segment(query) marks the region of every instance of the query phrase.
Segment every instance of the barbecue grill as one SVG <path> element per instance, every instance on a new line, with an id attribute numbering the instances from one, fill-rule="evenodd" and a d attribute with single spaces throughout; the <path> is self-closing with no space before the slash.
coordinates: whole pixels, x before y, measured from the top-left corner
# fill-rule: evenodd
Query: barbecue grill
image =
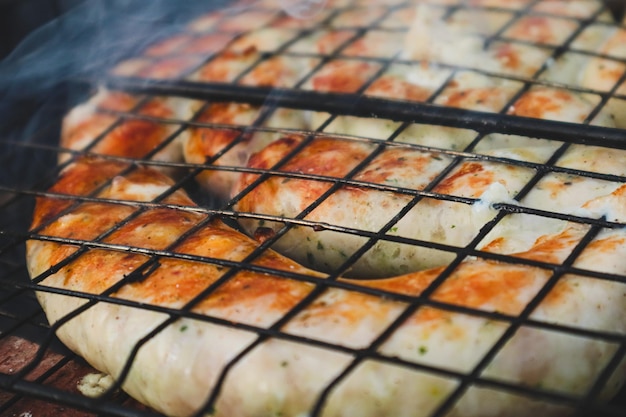
<path id="1" fill-rule="evenodd" d="M 626 393 L 624 389 L 607 405 L 598 396 L 626 355 L 626 335 L 606 329 L 579 328 L 573 325 L 545 323 L 530 316 L 562 275 L 573 273 L 594 279 L 625 282 L 626 275 L 583 270 L 574 265 L 575 256 L 588 246 L 600 230 L 624 227 L 624 223 L 538 209 L 510 202 L 497 202 L 494 206 L 498 213 L 467 246 L 458 248 L 412 239 L 393 233 L 396 222 L 424 198 L 473 205 L 474 199 L 436 193 L 433 188 L 463 160 L 491 161 L 531 170 L 535 173 L 515 198 L 520 200 L 548 176 L 561 174 L 625 184 L 626 177 L 604 172 L 583 171 L 562 166 L 559 161 L 574 145 L 626 150 L 626 130 L 593 125 L 604 106 L 626 99 L 620 88 L 626 78 L 626 70 L 616 84 L 601 90 L 561 84 L 552 70 L 570 57 L 601 58 L 625 69 L 626 56 L 603 56 L 580 40 L 589 31 L 612 24 L 610 2 L 598 3 L 590 18 L 573 13 L 563 19 L 571 29 L 558 45 L 534 42 L 521 38 L 510 38 L 514 26 L 528 14 L 556 18 L 536 0 L 512 3 L 508 9 L 451 1 L 437 6 L 443 16 L 485 10 L 503 15 L 505 21 L 495 32 L 481 35 L 486 45 L 504 40 L 539 50 L 545 57 L 532 74 L 524 77 L 453 65 L 440 65 L 446 75 L 424 101 L 399 100 L 368 94 L 368 89 L 377 79 L 397 67 L 420 65 L 391 49 L 386 56 L 361 57 L 351 52 L 358 41 L 403 34 L 409 26 L 401 17 L 413 7 L 411 0 L 380 1 L 381 7 L 369 7 L 347 1 L 316 12 L 317 2 L 310 2 L 307 9 L 290 10 L 292 14 L 305 13 L 310 17 L 290 26 L 283 11 L 253 3 L 236 6 L 214 18 L 208 15 L 198 18 L 188 12 L 183 17 L 191 23 L 151 40 L 148 47 L 140 43 L 99 73 L 80 74 L 46 91 L 49 97 L 39 124 L 16 135 L 12 131 L 0 138 L 2 165 L 10 168 L 0 183 L 0 398 L 0 416 L 86 415 L 159 416 L 116 389 L 96 399 L 80 394 L 76 386 L 84 376 L 97 371 L 64 347 L 53 334 L 58 326 L 50 326 L 34 296 L 35 291 L 66 293 L 96 303 L 115 303 L 164 312 L 174 321 L 182 316 L 258 333 L 257 341 L 234 358 L 219 378 L 222 384 L 230 369 L 256 346 L 270 337 L 350 355 L 351 363 L 321 391 L 310 415 L 319 416 L 327 399 L 346 376 L 361 363 L 369 359 L 458 381 L 458 386 L 431 414 L 443 417 L 467 390 L 477 387 L 559 404 L 572 410 L 575 416 L 623 416 L 626 412 Z M 421 190 L 360 182 L 351 176 L 340 178 L 316 177 L 332 185 L 331 190 L 346 186 L 389 191 L 411 197 L 411 203 L 376 232 L 307 220 L 307 214 L 324 201 L 324 195 L 306 212 L 290 218 L 238 212 L 234 208 L 248 190 L 223 203 L 201 189 L 194 179 L 205 171 L 260 173 L 260 181 L 274 174 L 289 179 L 309 178 L 305 174 L 280 171 L 280 163 L 273 170 L 257 171 L 241 167 L 213 165 L 221 153 L 201 164 L 160 162 L 146 158 L 135 162 L 182 171 L 171 191 L 184 188 L 200 206 L 194 209 L 221 218 L 234 226 L 240 218 L 281 223 L 284 227 L 264 239 L 257 256 L 297 226 L 366 237 L 366 243 L 339 267 L 330 271 L 328 281 L 315 281 L 317 294 L 330 287 L 349 289 L 405 303 L 408 308 L 365 348 L 354 348 L 287 333 L 280 327 L 305 309 L 314 297 L 310 297 L 268 329 L 211 317 L 200 317 L 188 308 L 177 310 L 144 305 L 105 295 L 66 292 L 41 285 L 43 277 L 30 281 L 25 265 L 24 244 L 29 239 L 56 240 L 29 229 L 35 197 L 50 195 L 47 189 L 56 181 L 63 166 L 56 163 L 59 155 L 73 156 L 92 152 L 63 149 L 58 145 L 61 117 L 68 110 L 101 87 L 140 96 L 140 104 L 126 111 L 99 110 L 118 119 L 100 137 L 125 120 L 143 120 L 175 127 L 165 144 L 189 129 L 205 128 L 235 131 L 240 138 L 260 131 L 278 135 L 297 134 L 308 140 L 332 134 L 351 141 L 379 144 L 379 151 L 396 146 L 416 150 L 433 150 L 432 146 L 406 144 L 399 139 L 417 126 L 443 126 L 455 129 L 469 139 L 463 149 L 435 148 L 453 162 L 430 184 Z M 421 246 L 451 253 L 454 259 L 434 283 L 430 293 L 448 277 L 464 257 L 473 256 L 540 267 L 550 271 L 552 277 L 518 316 L 475 310 L 422 297 L 411 297 L 342 283 L 336 280 L 380 240 Z M 595 340 L 616 346 L 614 356 L 582 396 L 566 395 L 553 388 L 531 387 L 486 376 L 484 372 L 521 327 Z M 381 353 L 381 347 L 403 320 L 425 306 L 506 323 L 509 327 L 475 364 L 463 371 L 417 363 Z M 541 217 L 589 225 L 589 234 L 579 242 L 566 263 L 557 265 L 477 250 L 478 244 L 507 216 L 514 214 Z M 590 95 L 592 104 L 583 124 L 518 117 L 506 113 L 521 95 L 538 86 L 564 89 Z M 499 110 L 479 111 L 436 105 L 457 75 L 466 71 L 516 86 Z M 245 44 L 249 36 L 278 26 L 291 36 L 262 50 L 228 82 L 206 82 L 197 75 L 220 56 L 230 42 Z M 487 155 L 480 151 L 482 143 L 498 134 L 543 139 L 555 145 L 553 153 L 541 163 Z M 329 64 L 337 61 L 366 62 L 376 66 L 367 80 L 352 91 L 315 91 L 309 81 Z M 275 57 L 315 61 L 313 68 L 277 87 L 250 84 L 245 77 Z M 263 107 L 251 125 L 229 125 L 202 121 L 201 112 L 208 104 L 226 102 L 247 103 Z M 157 97 L 174 97 L 199 103 L 198 112 L 185 119 L 158 118 L 141 113 L 142 105 Z M 283 108 L 316 112 L 321 123 L 309 130 L 264 125 L 264 119 Z M 297 48 L 300 41 L 329 30 L 342 30 L 346 35 L 330 52 L 322 54 Z M 137 252 L 138 248 L 57 238 L 59 242 L 79 246 L 79 250 L 102 249 Z M 371 136 L 357 135 L 346 129 L 344 121 L 373 125 Z M 219 33 L 223 42 L 204 50 L 197 45 L 206 35 Z M 140 249 L 154 259 L 179 256 L 161 251 Z M 204 412 L 210 412 L 219 393 L 217 388 L 207 400 Z M 229 265 L 233 272 L 256 268 L 248 263 Z M 292 279 L 306 279 L 280 270 L 272 273 Z M 140 275 L 150 274 L 150 268 L 135 272 Z M 109 157 L 126 163 L 129 159 Z M 29 163 L 16 165 L 15 159 Z"/>

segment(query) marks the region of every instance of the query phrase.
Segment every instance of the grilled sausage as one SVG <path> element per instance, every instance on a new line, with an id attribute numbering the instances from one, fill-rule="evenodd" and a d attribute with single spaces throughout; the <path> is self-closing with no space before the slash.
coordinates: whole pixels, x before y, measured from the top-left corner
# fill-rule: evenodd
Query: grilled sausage
<path id="1" fill-rule="evenodd" d="M 129 171 L 126 164 L 82 158 L 65 170 L 48 197 L 38 198 L 33 227 L 49 238 L 28 241 L 28 264 L 31 277 L 42 281 L 38 297 L 52 324 L 85 305 L 90 294 L 108 294 L 114 299 L 96 303 L 61 325 L 57 333 L 64 343 L 100 370 L 118 378 L 129 360 L 133 363 L 122 385 L 133 397 L 171 416 L 189 416 L 204 405 L 225 366 L 258 337 L 252 332 L 219 321 L 269 328 L 314 291 L 319 291 L 301 311 L 281 326 L 282 333 L 306 337 L 301 343 L 273 336 L 260 342 L 228 374 L 213 409 L 217 416 L 308 413 L 324 388 L 355 358 L 350 354 L 312 346 L 306 340 L 313 339 L 357 349 L 367 346 L 408 307 L 405 301 L 394 300 L 393 294 L 416 297 L 428 290 L 431 301 L 502 314 L 500 321 L 423 305 L 401 322 L 380 347 L 381 354 L 414 363 L 464 372 L 471 370 L 509 326 L 504 318 L 518 316 L 551 278 L 550 269 L 467 257 L 442 283 L 436 284 L 443 267 L 380 280 L 367 281 L 340 279 L 347 287 L 324 287 L 325 275 L 309 270 L 269 250 L 251 258 L 258 244 L 217 220 L 193 210 L 194 205 L 182 191 L 171 192 L 161 201 L 169 207 L 141 206 L 166 192 L 174 183 L 158 172 L 144 167 Z M 606 341 L 522 325 L 484 372 L 487 377 L 583 395 L 618 347 Z M 458 385 L 455 379 L 367 357 L 330 393 L 323 410 L 323 416 L 428 415 Z M 569 275 L 560 278 L 530 315 L 536 321 L 618 332 L 626 331 L 622 318 L 626 297 L 626 289 L 621 282 Z M 471 388 L 457 401 L 450 416 L 484 416 L 484 403 L 497 413 L 522 416 L 563 412 L 560 406 L 495 390 Z M 575 261 L 578 268 L 623 274 L 626 270 L 626 238 L 622 229 L 602 231 Z M 559 265 L 587 232 L 587 227 L 570 224 L 559 233 L 545 236 L 516 257 Z M 624 222 L 626 187 L 622 187 L 598 204 L 610 204 Z M 619 388 L 625 370 L 622 364 L 602 394 L 608 397 Z M 184 308 L 196 316 L 171 320 L 164 308 Z M 97 191 L 107 201 L 78 203 L 71 200 Z M 102 236 L 100 243 L 87 250 L 78 249 L 76 244 Z M 384 290 L 390 297 L 369 296 L 368 289 Z M 72 296 L 45 291 L 49 287 L 72 291 Z M 251 267 L 237 267 L 231 263 L 249 258 Z M 139 303 L 125 306 L 124 300 Z M 156 328 L 156 334 L 143 341 Z"/>
<path id="2" fill-rule="evenodd" d="M 225 127 L 212 125 L 256 122 L 258 109 L 240 105 L 211 105 L 198 119 L 202 124 L 172 137 L 178 126 L 160 124 L 154 117 L 186 121 L 199 105 L 155 98 L 146 102 L 123 94 L 104 92 L 66 117 L 62 144 L 69 151 L 89 151 L 94 155 L 59 159 L 67 164 L 54 186 L 37 200 L 27 254 L 29 274 L 40 286 L 36 295 L 62 342 L 98 369 L 115 377 L 129 394 L 168 416 L 190 416 L 200 411 L 217 416 L 306 416 L 318 405 L 323 417 L 428 416 L 451 398 L 455 400 L 446 417 L 567 415 L 569 407 L 525 393 L 556 392 L 575 397 L 585 395 L 620 348 L 602 334 L 625 334 L 626 285 L 612 276 L 626 274 L 626 216 L 626 184 L 557 172 L 543 176 L 520 202 L 513 198 L 535 173 L 532 162 L 546 162 L 562 144 L 527 138 L 522 141 L 496 134 L 483 140 L 482 158 L 459 152 L 473 140 L 453 129 L 430 128 L 414 137 L 388 143 L 328 135 L 234 136 Z M 242 220 L 251 233 L 267 239 L 289 222 L 291 229 L 273 245 L 309 266 L 268 249 L 195 204 L 162 169 L 140 166 L 127 158 L 146 158 L 144 166 L 179 160 L 182 149 L 190 162 L 203 163 L 208 157 L 225 166 L 277 169 L 278 173 L 261 177 L 255 172 L 229 175 L 203 174 L 198 177 L 214 193 L 238 195 L 237 210 L 259 220 Z M 469 86 L 449 85 L 444 104 L 476 109 L 475 105 L 525 116 L 531 109 L 569 122 L 587 118 L 591 105 L 584 96 L 547 89 L 529 90 L 511 110 L 501 108 L 515 92 L 484 83 L 483 78 L 468 71 L 456 80 L 469 82 Z M 429 85 L 405 89 L 414 80 L 400 70 L 368 86 L 364 79 L 381 68 L 376 63 L 356 63 L 335 59 L 307 85 L 320 90 L 388 95 L 405 90 L 404 99 L 424 100 L 433 90 Z M 488 70 L 524 76 L 534 73 L 547 54 L 542 49 L 498 44 L 476 56 L 487 59 Z M 555 162 L 558 166 L 624 176 L 624 154 L 599 148 L 572 146 Z M 604 220 L 618 224 L 604 228 L 529 214 L 508 214 L 469 252 L 454 250 L 474 240 L 481 228 L 498 214 L 496 202 Z M 194 76 L 232 82 L 259 54 L 248 46 L 241 51 L 224 51 Z M 347 117 L 330 126 L 364 137 L 374 125 L 383 139 L 396 127 L 372 123 L 354 127 Z M 626 360 L 620 362 L 599 395 L 609 399 L 624 383 Z M 145 67 L 144 76 L 178 75 L 185 64 L 163 61 L 163 66 Z M 345 263 L 367 240 L 356 232 L 376 240 L 365 255 L 354 263 Z M 199 31 L 220 24 L 220 15 L 200 18 L 191 28 Z M 138 106 L 140 115 L 116 122 L 112 114 Z M 515 10 L 527 1 L 475 1 Z M 243 19 L 221 24 L 224 31 L 248 28 Z M 413 58 L 431 60 L 434 56 L 412 45 Z M 457 391 L 470 373 L 481 382 Z M 528 105 L 537 99 L 557 106 L 556 110 Z M 263 74 L 251 74 L 247 83 L 268 83 Z M 260 11 L 255 20 L 266 23 L 276 16 Z M 361 68 L 357 74 L 339 74 L 336 69 Z M 447 52 L 437 58 L 457 60 L 463 58 Z M 260 41 L 270 41 L 279 31 L 271 31 Z M 601 115 L 595 122 L 608 125 L 613 122 Z M 372 54 L 389 52 L 374 45 Z M 563 264 L 576 268 L 563 275 Z M 422 19 L 437 19 L 430 10 Z M 475 48 L 475 38 L 462 39 Z M 256 41 L 243 37 L 240 45 Z"/>

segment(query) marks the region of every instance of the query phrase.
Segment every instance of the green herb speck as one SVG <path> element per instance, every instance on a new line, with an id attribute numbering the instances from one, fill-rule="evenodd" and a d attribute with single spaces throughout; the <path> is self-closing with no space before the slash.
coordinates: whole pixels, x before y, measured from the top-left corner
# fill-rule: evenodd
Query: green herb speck
<path id="1" fill-rule="evenodd" d="M 317 249 L 320 250 L 324 250 L 324 247 L 321 241 L 318 241 L 317 244 Z"/>
<path id="2" fill-rule="evenodd" d="M 180 330 L 181 332 L 185 332 L 188 328 L 188 326 L 186 325 L 182 325 L 184 326 L 181 326 Z"/>
<path id="3" fill-rule="evenodd" d="M 428 350 L 426 346 L 420 346 L 418 350 L 419 354 L 422 355 L 426 354 Z"/>

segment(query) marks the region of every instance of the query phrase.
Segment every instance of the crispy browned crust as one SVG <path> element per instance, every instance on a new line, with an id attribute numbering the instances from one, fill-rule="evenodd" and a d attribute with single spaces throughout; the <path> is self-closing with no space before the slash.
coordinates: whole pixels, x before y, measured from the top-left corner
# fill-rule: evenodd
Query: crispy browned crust
<path id="1" fill-rule="evenodd" d="M 196 206 L 181 190 L 164 198 L 163 203 L 177 205 L 180 209 L 156 207 L 140 208 L 133 205 L 98 202 L 77 203 L 74 199 L 46 197 L 38 199 L 32 228 L 44 227 L 39 232 L 44 235 L 89 241 L 105 233 L 104 242 L 131 248 L 154 250 L 172 249 L 175 253 L 192 255 L 219 260 L 240 261 L 255 250 L 259 243 L 214 219 L 177 243 L 179 239 L 198 224 L 206 220 L 206 215 L 188 210 Z M 525 304 L 517 296 L 523 289 L 536 286 L 539 281 L 544 282 L 549 275 L 547 270 L 486 260 L 474 260 L 463 264 L 447 279 L 434 295 L 435 300 L 475 308 L 488 304 L 498 311 L 508 314 L 518 314 Z M 173 182 L 158 172 L 148 168 L 133 168 L 122 177 L 117 175 L 130 168 L 124 164 L 84 157 L 65 172 L 49 192 L 72 196 L 86 196 L 108 183 L 98 195 L 109 199 L 131 202 L 157 197 L 132 191 L 139 187 L 169 187 Z M 226 268 L 214 264 L 162 258 L 158 269 L 144 281 L 124 287 L 118 296 L 163 305 L 181 305 L 193 298 L 222 276 Z M 267 308 L 288 311 L 312 289 L 312 285 L 304 282 L 243 270 L 196 307 L 200 311 L 210 308 L 232 308 L 239 304 L 253 303 L 268 295 L 275 298 Z M 64 287 L 96 294 L 104 292 L 122 277 L 148 260 L 147 256 L 112 250 L 93 250 L 82 255 L 65 269 Z M 515 255 L 522 258 L 558 264 L 578 242 L 583 231 L 575 227 L 557 235 L 543 237 L 527 252 Z M 356 285 L 377 288 L 405 295 L 418 296 L 444 269 L 439 268 L 382 280 L 350 281 Z M 281 271 L 297 272 L 316 277 L 321 276 L 270 250 L 254 260 L 254 264 Z M 43 270 L 63 260 L 76 250 L 72 245 L 49 244 L 49 259 L 32 259 Z M 626 240 L 622 236 L 593 242 L 589 250 L 609 254 Z M 549 300 L 557 302 L 567 290 L 566 280 L 551 293 Z M 345 314 L 349 317 L 360 317 L 360 313 L 328 311 L 327 314 Z M 342 166 L 346 165 L 329 163 L 328 168 Z M 378 314 L 374 311 L 361 311 L 366 315 Z M 494 241 L 486 250 L 498 247 Z M 356 292 L 349 297 L 364 297 Z"/>
<path id="2" fill-rule="evenodd" d="M 141 209 L 132 205 L 98 202 L 77 204 L 73 199 L 45 197 L 38 199 L 32 228 L 44 226 L 39 233 L 44 235 L 90 241 L 104 233 L 109 233 L 103 242 L 135 248 L 160 250 L 168 248 L 192 227 L 205 220 L 207 216 L 183 209 L 196 206 L 182 191 L 177 191 L 161 202 L 182 206 L 182 209 L 158 208 Z M 146 196 L 133 192 L 136 187 L 169 187 L 173 182 L 159 172 L 146 168 L 135 168 L 122 177 L 115 177 L 129 167 L 123 164 L 90 158 L 80 160 L 64 173 L 50 191 L 68 196 L 86 196 L 106 183 L 111 182 L 98 196 L 123 201 L 143 201 Z M 180 305 L 190 300 L 222 275 L 227 268 L 215 265 L 172 259 L 162 259 L 160 268 L 144 282 L 124 287 L 119 296 L 167 305 Z M 120 277 L 138 267 L 147 260 L 146 256 L 114 251 L 94 250 L 81 256 L 65 269 L 66 277 L 63 285 L 67 288 L 98 294 L 112 286 Z M 229 306 L 254 300 L 268 294 L 281 294 L 273 305 L 283 310 L 293 306 L 293 302 L 310 290 L 310 285 L 267 275 L 244 271 L 203 302 L 203 306 L 216 305 Z M 213 220 L 173 248 L 174 252 L 224 260 L 240 261 L 255 249 L 257 244 L 249 238 L 225 225 L 218 220 Z M 307 271 L 293 262 L 269 250 L 256 260 L 255 264 L 287 271 Z M 33 260 L 54 264 L 60 262 L 76 250 L 74 246 L 51 244 L 47 260 Z M 65 211 L 59 219 L 52 219 Z"/>

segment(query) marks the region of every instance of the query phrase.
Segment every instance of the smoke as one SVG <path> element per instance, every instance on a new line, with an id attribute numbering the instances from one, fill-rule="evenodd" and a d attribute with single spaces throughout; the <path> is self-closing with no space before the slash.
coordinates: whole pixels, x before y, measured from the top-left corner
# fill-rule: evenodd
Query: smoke
<path id="1" fill-rule="evenodd" d="M 286 13 L 295 18 L 301 19 L 305 19 L 313 17 L 324 10 L 327 0 L 278 0 L 281 7 Z"/>
<path id="2" fill-rule="evenodd" d="M 224 0 L 188 1 L 162 0 L 88 0 L 63 15 L 39 28 L 22 41 L 0 64 L 0 163 L 4 164 L 0 172 L 0 185 L 20 185 L 41 177 L 36 167 L 43 165 L 54 167 L 52 152 L 34 151 L 33 144 L 55 145 L 62 115 L 74 105 L 85 98 L 88 88 L 86 83 L 75 82 L 82 80 L 98 80 L 118 61 L 138 53 L 155 41 L 180 31 L 200 10 L 206 11 L 227 6 L 232 3 Z M 43 128 L 52 125 L 46 134 L 40 134 Z M 29 11 L 36 14 L 37 9 Z"/>
<path id="3" fill-rule="evenodd" d="M 141 50 L 160 37 L 164 37 L 179 30 L 201 5 L 205 11 L 208 3 L 199 1 L 187 2 L 168 0 L 89 0 L 66 14 L 40 28 L 23 41 L 0 65 L 0 89 L 4 94 L 3 99 L 23 98 L 27 95 L 38 94 L 61 82 L 83 76 L 93 76 L 123 57 Z M 209 2 L 212 7 L 218 7 L 225 2 Z"/>
<path id="4" fill-rule="evenodd" d="M 223 6 L 226 1 L 194 1 L 154 0 L 88 0 L 68 13 L 44 25 L 29 36 L 9 55 L 0 64 L 0 103 L 42 98 L 52 89 L 66 82 L 84 78 L 97 78 L 116 61 L 139 52 L 157 39 L 167 36 L 181 29 L 196 12 Z"/>
<path id="5" fill-rule="evenodd" d="M 22 189 L 31 188 L 42 182 L 42 177 L 49 176 L 56 165 L 56 157 L 53 147 L 49 150 L 41 149 L 39 145 L 55 146 L 58 142 L 58 135 L 63 114 L 70 108 L 85 98 L 88 89 L 85 83 L 75 83 L 76 80 L 87 79 L 97 80 L 118 61 L 138 53 L 156 40 L 178 31 L 201 10 L 205 12 L 228 5 L 228 1 L 124 0 L 87 0 L 67 13 L 35 30 L 16 47 L 0 64 L 0 187 Z M 0 188 L 0 209 L 7 193 Z M 28 11 L 37 14 L 36 7 Z"/>

